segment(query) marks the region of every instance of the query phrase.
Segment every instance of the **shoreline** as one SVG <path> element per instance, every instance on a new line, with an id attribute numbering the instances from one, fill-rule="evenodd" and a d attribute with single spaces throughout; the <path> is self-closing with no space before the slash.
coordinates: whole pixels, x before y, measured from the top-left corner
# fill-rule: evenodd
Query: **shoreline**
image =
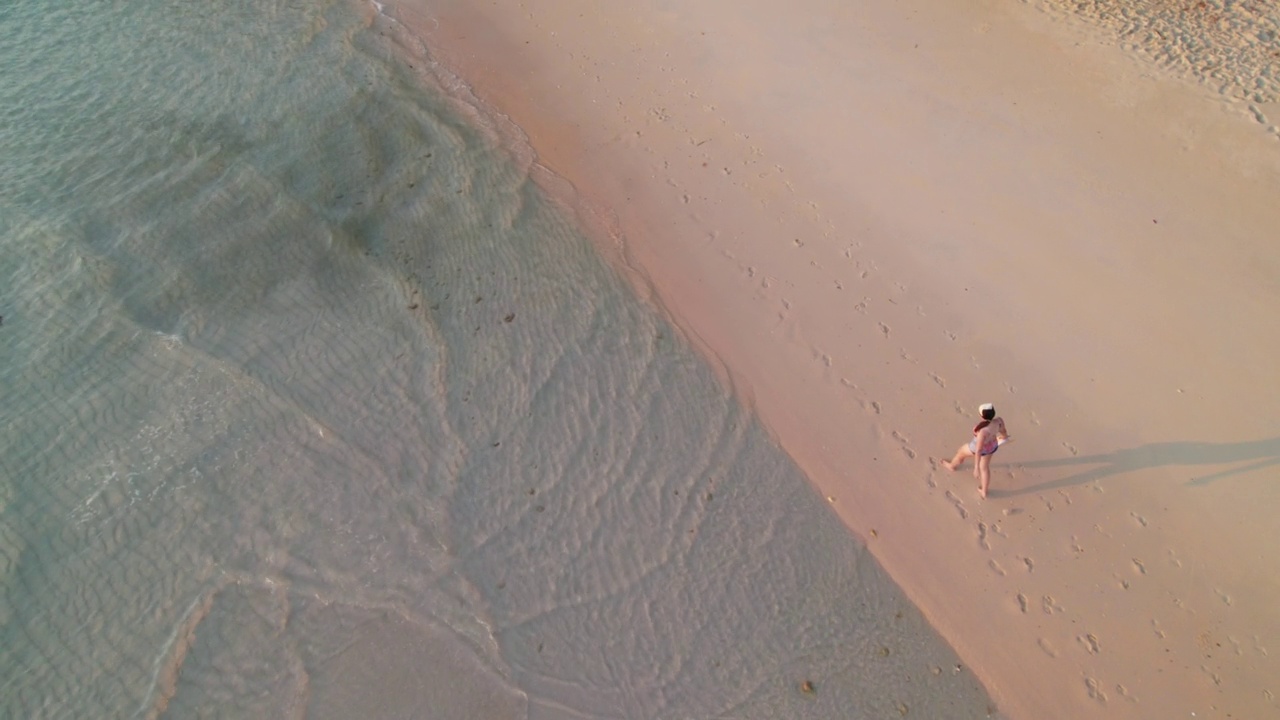
<path id="1" fill-rule="evenodd" d="M 927 618 L 970 665 L 1009 717 L 1256 716 L 1274 708 L 1278 665 L 1266 652 L 1280 640 L 1271 602 L 1280 592 L 1272 560 L 1240 550 L 1280 542 L 1265 513 L 1280 449 L 1277 383 L 1269 361 L 1280 349 L 1273 313 L 1280 249 L 1265 246 L 1280 176 L 1275 139 L 1231 116 L 1186 83 L 1154 77 L 1115 50 L 1071 43 L 1027 8 L 935 7 L 926 2 L 859 8 L 806 0 L 806 13 L 788 13 L 761 1 L 674 9 L 658 3 L 603 10 L 581 1 L 531 13 L 511 1 L 480 8 L 454 1 L 411 0 L 390 7 L 489 108 L 521 128 L 542 166 L 570 185 L 601 248 L 711 361 Z M 979 501 L 968 477 L 937 470 L 966 434 L 978 402 L 995 401 L 1019 442 L 995 456 L 991 500 Z"/>

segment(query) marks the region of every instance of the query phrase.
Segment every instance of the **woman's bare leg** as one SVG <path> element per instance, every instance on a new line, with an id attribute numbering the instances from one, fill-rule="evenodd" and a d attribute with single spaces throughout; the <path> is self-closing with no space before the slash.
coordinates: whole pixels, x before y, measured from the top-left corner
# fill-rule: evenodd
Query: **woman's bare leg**
<path id="1" fill-rule="evenodd" d="M 987 497 L 990 478 L 990 469 L 991 455 L 986 455 L 978 458 L 975 462 L 976 475 L 978 475 L 979 483 L 978 489 L 980 494 L 984 499 Z"/>
<path id="2" fill-rule="evenodd" d="M 953 458 L 949 461 L 944 461 L 943 465 L 953 472 L 964 464 L 965 459 L 973 455 L 966 443 L 959 448 Z"/>

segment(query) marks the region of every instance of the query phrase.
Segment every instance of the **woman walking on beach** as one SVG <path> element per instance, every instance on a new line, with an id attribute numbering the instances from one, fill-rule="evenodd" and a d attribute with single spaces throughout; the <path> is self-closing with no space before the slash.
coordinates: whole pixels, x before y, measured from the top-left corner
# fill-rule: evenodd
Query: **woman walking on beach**
<path id="1" fill-rule="evenodd" d="M 955 471 L 964 463 L 965 458 L 975 457 L 974 476 L 979 482 L 978 489 L 981 496 L 986 499 L 989 485 L 991 457 L 1003 442 L 1010 439 L 1003 419 L 996 416 L 994 405 L 986 402 L 979 409 L 982 420 L 973 428 L 974 438 L 960 447 L 953 458 L 942 463 L 950 470 Z"/>

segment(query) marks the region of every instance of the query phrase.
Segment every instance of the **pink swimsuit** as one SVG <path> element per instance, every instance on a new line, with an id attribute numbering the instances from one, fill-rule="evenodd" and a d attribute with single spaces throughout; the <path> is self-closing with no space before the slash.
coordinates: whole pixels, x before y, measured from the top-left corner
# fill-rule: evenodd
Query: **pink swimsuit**
<path id="1" fill-rule="evenodd" d="M 997 435 L 991 435 L 986 443 L 980 449 L 976 447 L 978 433 L 990 424 L 990 421 L 983 420 L 975 426 L 973 431 L 975 436 L 968 445 L 970 451 L 979 456 L 985 456 L 993 454 L 998 450 L 999 444 L 999 440 Z"/>

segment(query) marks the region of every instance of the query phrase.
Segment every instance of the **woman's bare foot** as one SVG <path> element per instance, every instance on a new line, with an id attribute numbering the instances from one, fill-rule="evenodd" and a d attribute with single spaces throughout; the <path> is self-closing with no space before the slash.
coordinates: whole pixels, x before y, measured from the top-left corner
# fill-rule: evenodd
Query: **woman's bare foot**
<path id="1" fill-rule="evenodd" d="M 957 469 L 955 465 L 950 461 L 944 460 L 941 464 L 949 470 L 953 472 Z"/>
<path id="2" fill-rule="evenodd" d="M 987 499 L 987 490 L 980 485 L 977 488 L 980 495 L 983 499 Z"/>

